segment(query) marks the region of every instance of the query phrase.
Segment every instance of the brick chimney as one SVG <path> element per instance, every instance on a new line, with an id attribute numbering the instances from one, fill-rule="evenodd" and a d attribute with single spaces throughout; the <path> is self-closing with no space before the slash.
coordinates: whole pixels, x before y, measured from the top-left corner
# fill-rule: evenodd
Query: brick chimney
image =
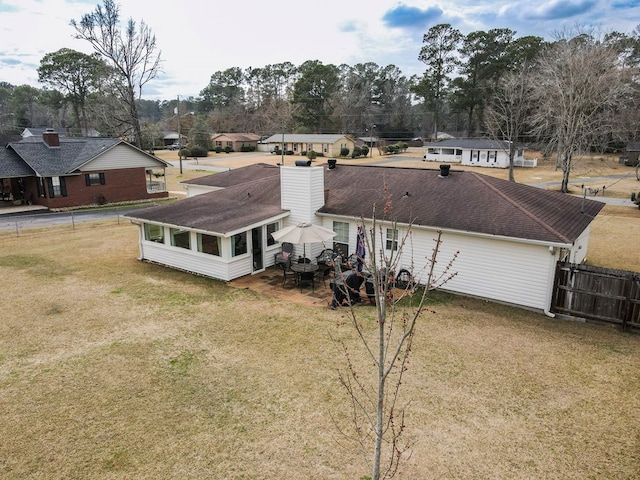
<path id="1" fill-rule="evenodd" d="M 54 129 L 48 128 L 43 134 L 43 141 L 50 147 L 58 147 L 60 146 L 60 142 L 58 133 L 53 130 Z"/>

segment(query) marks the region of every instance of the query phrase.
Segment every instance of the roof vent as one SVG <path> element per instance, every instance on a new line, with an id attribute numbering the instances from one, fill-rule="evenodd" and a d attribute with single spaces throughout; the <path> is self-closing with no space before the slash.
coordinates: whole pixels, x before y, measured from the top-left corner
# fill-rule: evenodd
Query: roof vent
<path id="1" fill-rule="evenodd" d="M 337 159 L 333 158 L 329 158 L 327 161 L 328 165 L 328 169 L 332 169 L 336 168 Z"/>
<path id="2" fill-rule="evenodd" d="M 444 178 L 449 176 L 450 165 L 448 164 L 443 164 L 441 165 L 440 166 L 440 172 L 439 176 L 440 178 Z"/>
<path id="3" fill-rule="evenodd" d="M 310 161 L 312 160 L 296 160 L 295 162 L 295 166 L 303 166 L 310 167 L 312 162 Z"/>

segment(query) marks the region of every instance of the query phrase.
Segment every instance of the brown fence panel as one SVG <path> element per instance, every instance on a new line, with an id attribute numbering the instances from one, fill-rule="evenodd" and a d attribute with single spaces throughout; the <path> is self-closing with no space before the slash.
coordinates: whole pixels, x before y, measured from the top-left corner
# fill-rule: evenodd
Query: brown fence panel
<path id="1" fill-rule="evenodd" d="M 559 262 L 557 265 L 552 306 L 552 312 L 617 324 L 625 328 L 629 327 L 640 328 L 640 273 Z"/>

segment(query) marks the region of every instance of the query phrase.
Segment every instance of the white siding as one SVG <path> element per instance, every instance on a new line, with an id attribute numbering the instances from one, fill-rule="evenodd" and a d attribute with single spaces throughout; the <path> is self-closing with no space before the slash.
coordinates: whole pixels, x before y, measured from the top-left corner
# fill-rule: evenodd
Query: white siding
<path id="1" fill-rule="evenodd" d="M 547 246 L 540 246 L 495 239 L 448 234 L 444 234 L 442 248 L 438 261 L 442 269 L 457 250 L 459 253 L 452 270 L 459 273 L 443 289 L 542 310 L 549 309 L 549 282 L 553 281 L 554 259 Z"/>
<path id="2" fill-rule="evenodd" d="M 450 163 L 461 163 L 462 159 L 462 155 L 450 154 L 446 154 L 442 153 L 442 149 L 435 149 L 440 153 L 430 153 L 427 148 L 425 151 L 425 160 L 430 161 Z"/>
<path id="3" fill-rule="evenodd" d="M 496 159 L 495 163 L 489 156 L 495 154 L 496 150 L 494 149 L 486 150 L 488 149 L 464 149 L 462 157 L 462 164 L 465 165 L 492 168 L 505 168 L 509 166 L 508 153 L 503 150 L 497 150 Z M 478 161 L 471 161 L 471 150 L 479 152 Z"/>
<path id="4" fill-rule="evenodd" d="M 162 164 L 154 159 L 135 149 L 124 144 L 119 144 L 108 150 L 81 168 L 81 171 L 88 171 L 121 169 L 142 167 L 149 168 L 164 168 Z"/>
<path id="5" fill-rule="evenodd" d="M 547 246 L 513 242 L 506 239 L 491 238 L 444 232 L 441 238 L 442 242 L 437 260 L 436 279 L 441 274 L 456 253 L 459 253 L 449 273 L 458 272 L 442 289 L 454 292 L 541 310 L 547 310 L 550 303 L 550 295 L 555 269 L 556 257 Z M 426 282 L 429 268 L 428 261 L 431 257 L 437 236 L 437 231 L 414 228 L 410 239 L 406 242 L 398 270 L 404 267 L 413 272 L 418 281 Z M 355 251 L 357 226 L 354 221 L 350 228 L 350 251 Z M 325 217 L 323 226 L 330 226 L 332 219 Z M 406 230 L 399 230 L 399 240 L 406 234 Z M 376 238 L 379 245 L 382 239 Z M 366 253 L 370 258 L 371 252 Z"/>
<path id="6" fill-rule="evenodd" d="M 309 223 L 320 224 L 315 212 L 324 205 L 324 167 L 284 167 L 280 168 L 281 176 L 281 208 L 290 211 L 290 215 L 284 220 L 284 227 L 302 223 Z M 310 258 L 321 250 L 322 246 L 318 244 L 306 246 L 306 255 Z M 305 247 L 297 244 L 294 248 L 294 255 L 302 255 Z"/>
<path id="7" fill-rule="evenodd" d="M 213 191 L 222 189 L 222 187 L 215 187 L 198 185 L 190 184 L 185 184 L 184 186 L 186 189 L 186 197 L 192 197 L 203 194 L 212 192 Z"/>
<path id="8" fill-rule="evenodd" d="M 590 232 L 590 225 L 582 233 L 574 243 L 573 247 L 571 248 L 570 261 L 578 264 L 584 262 L 587 256 L 588 250 L 588 243 Z"/>
<path id="9" fill-rule="evenodd" d="M 231 249 L 229 238 L 222 238 L 222 257 L 202 253 L 195 250 L 196 240 L 195 233 L 191 233 L 191 250 L 172 246 L 167 243 L 163 244 L 144 240 L 144 228 L 141 224 L 140 231 L 140 258 L 171 267 L 227 281 L 252 273 L 252 259 L 250 253 L 231 258 L 226 258 Z M 169 229 L 165 227 L 165 242 L 169 242 Z"/>

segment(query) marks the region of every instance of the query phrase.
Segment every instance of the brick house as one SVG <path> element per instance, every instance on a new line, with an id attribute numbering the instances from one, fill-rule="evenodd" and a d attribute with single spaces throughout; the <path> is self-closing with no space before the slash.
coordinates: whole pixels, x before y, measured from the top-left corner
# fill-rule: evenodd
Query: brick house
<path id="1" fill-rule="evenodd" d="M 10 143 L 0 151 L 0 187 L 3 201 L 41 205 L 52 209 L 73 207 L 92 204 L 114 203 L 167 197 L 164 175 L 167 163 L 122 140 L 109 138 L 63 137 L 53 130 L 47 130 L 41 137 L 31 136 L 20 141 Z"/>
<path id="2" fill-rule="evenodd" d="M 260 136 L 252 133 L 218 133 L 211 136 L 212 147 L 220 147 L 224 148 L 228 146 L 237 152 L 243 151 L 243 149 L 249 149 L 256 150 L 258 141 L 260 140 Z"/>

